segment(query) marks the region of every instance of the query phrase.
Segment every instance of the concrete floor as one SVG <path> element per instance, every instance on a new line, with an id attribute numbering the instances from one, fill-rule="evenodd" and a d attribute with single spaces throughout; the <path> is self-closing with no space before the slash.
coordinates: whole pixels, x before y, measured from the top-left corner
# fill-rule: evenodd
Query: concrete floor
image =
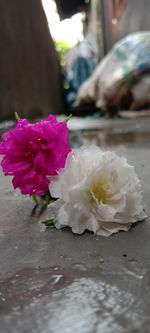
<path id="1" fill-rule="evenodd" d="M 37 222 L 39 215 L 39 210 L 33 212 L 33 203 L 28 197 L 24 197 L 13 191 L 10 179 L 0 175 L 0 333 L 7 333 L 103 333 L 148 333 L 150 329 L 150 224 L 150 188 L 149 184 L 150 174 L 150 119 L 146 119 L 125 121 L 121 120 L 95 123 L 95 127 L 100 129 L 86 130 L 86 126 L 71 133 L 71 139 L 74 145 L 85 143 L 95 142 L 104 147 L 115 149 L 119 154 L 127 157 L 130 163 L 134 164 L 137 172 L 142 181 L 144 190 L 144 202 L 146 206 L 147 220 L 137 225 L 127 233 L 121 232 L 108 238 L 96 237 L 88 232 L 81 236 L 74 236 L 69 229 L 61 231 L 53 229 L 46 229 Z"/>

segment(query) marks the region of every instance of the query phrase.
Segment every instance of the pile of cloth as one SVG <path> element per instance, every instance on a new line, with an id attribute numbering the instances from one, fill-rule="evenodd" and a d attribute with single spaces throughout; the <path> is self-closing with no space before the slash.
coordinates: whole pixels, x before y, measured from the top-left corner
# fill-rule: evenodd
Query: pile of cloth
<path id="1" fill-rule="evenodd" d="M 140 32 L 131 34 L 115 44 L 111 50 L 98 65 L 90 78 L 83 83 L 80 88 L 76 100 L 76 106 L 92 103 L 94 102 L 96 106 L 108 114 L 113 115 L 119 110 L 141 110 L 149 108 L 150 110 L 150 31 Z"/>
<path id="2" fill-rule="evenodd" d="M 66 59 L 65 70 L 65 77 L 68 88 L 66 90 L 66 96 L 67 104 L 71 107 L 73 107 L 75 103 L 76 97 L 80 87 L 82 84 L 84 82 L 91 76 L 95 69 L 98 62 L 96 46 L 94 42 L 91 38 L 87 37 L 82 41 L 78 43 L 75 47 L 70 50 L 68 54 Z"/>

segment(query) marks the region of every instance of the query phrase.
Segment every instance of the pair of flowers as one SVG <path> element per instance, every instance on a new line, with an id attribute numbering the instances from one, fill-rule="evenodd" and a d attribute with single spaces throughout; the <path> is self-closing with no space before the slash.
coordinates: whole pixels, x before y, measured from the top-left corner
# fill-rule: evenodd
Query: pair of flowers
<path id="1" fill-rule="evenodd" d="M 94 145 L 87 147 L 83 146 L 78 149 L 72 150 L 68 142 L 68 128 L 66 122 L 58 122 L 54 116 L 51 115 L 46 119 L 31 125 L 26 119 L 18 120 L 15 128 L 3 134 L 0 146 L 0 153 L 3 157 L 1 163 L 5 175 L 13 176 L 13 184 L 14 188 L 19 188 L 22 194 L 28 194 L 34 196 L 45 196 L 48 191 L 55 200 L 49 205 L 47 210 L 48 218 L 54 220 L 57 228 L 70 226 L 73 232 L 81 234 L 86 230 L 92 231 L 96 234 L 106 236 L 118 231 L 123 230 L 127 231 L 133 223 L 143 220 L 146 216 L 143 210 L 141 185 L 133 167 L 128 164 L 125 158 L 121 158 L 113 152 L 104 152 L 98 147 Z"/>

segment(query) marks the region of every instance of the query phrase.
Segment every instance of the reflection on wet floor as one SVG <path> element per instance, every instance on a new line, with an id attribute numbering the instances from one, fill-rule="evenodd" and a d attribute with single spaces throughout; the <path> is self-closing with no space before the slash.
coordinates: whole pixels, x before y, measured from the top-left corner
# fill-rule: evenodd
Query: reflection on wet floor
<path id="1" fill-rule="evenodd" d="M 102 121 L 98 120 L 93 123 L 92 121 L 90 126 L 90 122 L 87 121 L 87 129 L 83 123 L 80 130 L 79 129 L 75 130 L 72 125 L 71 127 L 72 131 L 70 133 L 70 141 L 71 145 L 77 147 L 83 145 L 81 144 L 87 145 L 91 144 L 95 144 L 103 148 L 115 146 L 119 145 L 140 147 L 150 147 L 150 118 L 146 119 L 138 119 L 133 121 L 129 120 L 110 120 L 106 121 L 102 120 Z M 85 122 L 86 125 L 86 119 Z"/>
<path id="2" fill-rule="evenodd" d="M 86 145 L 95 144 L 103 148 L 105 148 L 108 146 L 115 146 L 119 145 L 130 146 L 130 145 L 139 147 L 143 146 L 146 147 L 150 147 L 150 132 L 136 133 L 131 132 L 121 133 L 113 133 L 105 132 L 98 130 L 87 130 L 76 133 L 71 133 L 70 136 L 71 143 L 76 147 L 80 146 L 81 144 Z"/>
<path id="3" fill-rule="evenodd" d="M 72 118 L 69 124 L 70 133 L 69 137 L 71 146 L 74 147 L 78 147 L 82 145 L 96 144 L 101 147 L 121 145 L 130 146 L 128 145 L 137 146 L 150 147 L 150 118 L 134 119 L 113 119 L 106 119 Z M 12 121 L 7 121 L 0 124 L 0 134 L 1 134 L 13 127 L 16 123 Z"/>
<path id="4" fill-rule="evenodd" d="M 0 212 L 1 216 L 0 231 L 0 292 L 0 333 L 77 333 L 126 333 L 148 333 L 150 325 L 149 311 L 150 307 L 150 269 L 149 260 L 150 240 L 149 220 L 139 224 L 128 233 L 120 233 L 108 239 L 97 237 L 90 233 L 86 233 L 81 236 L 75 236 L 67 229 L 60 231 L 53 229 L 46 230 L 37 220 L 39 213 L 38 209 L 33 215 L 33 204 L 28 197 L 21 196 L 19 192 L 14 192 L 9 177 L 4 178 L 0 173 Z M 114 149 L 121 156 L 126 156 L 130 163 L 134 165 L 139 176 L 144 186 L 144 200 L 147 215 L 150 215 L 149 201 L 150 193 L 149 179 L 150 145 L 150 119 L 124 122 L 118 120 L 114 123 L 110 121 L 106 122 L 94 123 L 95 129 L 88 127 L 82 122 L 76 131 L 73 127 L 70 132 L 70 141 L 73 148 L 84 144 L 88 145 L 92 143 L 96 144 L 103 148 Z M 1 134 L 8 128 L 8 124 L 0 127 Z"/>
<path id="5" fill-rule="evenodd" d="M 98 271 L 95 269 L 89 271 L 87 267 L 81 271 L 79 266 L 74 266 L 67 270 L 57 267 L 30 269 L 24 269 L 19 271 L 13 276 L 4 281 L 0 281 L 1 316 L 3 314 L 1 321 L 4 331 L 13 333 L 18 332 L 52 332 L 52 333 L 67 332 L 73 333 L 77 331 L 84 333 L 101 332 L 105 333 L 117 332 L 121 333 L 130 332 L 141 332 L 144 323 L 147 321 L 146 328 L 150 324 L 149 315 L 149 311 L 147 307 L 147 302 L 143 301 L 140 296 L 141 292 L 143 299 L 144 294 L 148 292 L 149 277 L 143 268 L 139 271 L 140 279 L 138 274 L 130 274 L 130 266 L 127 274 L 125 276 L 125 268 L 118 273 L 117 271 L 112 273 L 108 272 L 108 268 Z"/>

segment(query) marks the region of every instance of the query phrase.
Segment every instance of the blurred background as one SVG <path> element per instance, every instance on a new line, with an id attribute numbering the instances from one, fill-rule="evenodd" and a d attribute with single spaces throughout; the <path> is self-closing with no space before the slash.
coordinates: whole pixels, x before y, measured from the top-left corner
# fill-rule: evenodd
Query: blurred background
<path id="1" fill-rule="evenodd" d="M 120 110 L 125 111 L 149 110 L 150 106 L 149 94 L 150 90 L 149 70 L 150 66 L 150 39 L 149 32 L 150 28 L 149 17 L 150 2 L 146 0 L 45 0 L 0 0 L 0 121 L 14 118 L 14 112 L 18 112 L 21 117 L 36 118 L 46 116 L 50 113 L 57 114 L 72 114 L 76 116 L 96 115 L 100 117 L 107 116 L 115 117 Z M 129 35 L 128 39 L 123 38 Z"/>

